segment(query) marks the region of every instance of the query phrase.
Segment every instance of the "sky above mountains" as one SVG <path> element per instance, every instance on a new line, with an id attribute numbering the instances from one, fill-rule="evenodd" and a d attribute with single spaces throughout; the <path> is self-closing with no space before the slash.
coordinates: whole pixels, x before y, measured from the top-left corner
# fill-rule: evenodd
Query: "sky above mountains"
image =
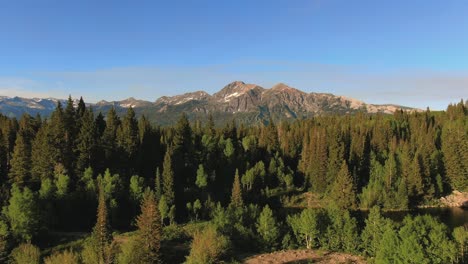
<path id="1" fill-rule="evenodd" d="M 86 101 L 117 100 L 132 96 L 141 99 L 152 101 L 163 95 L 173 95 L 198 90 L 214 93 L 231 81 L 239 80 L 269 88 L 279 81 L 308 92 L 326 92 L 357 98 L 370 103 L 393 103 L 423 108 L 443 109 L 450 103 L 468 97 L 468 7 L 467 1 L 340 1 L 336 0 L 254 1 L 104 1 L 62 1 L 58 0 L 30 1 L 3 1 L 0 8 L 0 95 L 31 97 L 50 97 L 83 96 Z"/>

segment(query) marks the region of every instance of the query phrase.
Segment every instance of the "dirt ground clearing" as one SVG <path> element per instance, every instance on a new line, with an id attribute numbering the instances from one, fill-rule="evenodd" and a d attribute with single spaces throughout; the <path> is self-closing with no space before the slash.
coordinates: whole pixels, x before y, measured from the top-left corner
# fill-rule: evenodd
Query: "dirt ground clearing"
<path id="1" fill-rule="evenodd" d="M 335 264 L 344 263 L 349 264 L 353 263 L 358 264 L 364 264 L 366 263 L 362 257 L 355 256 L 343 253 L 328 252 L 324 251 L 310 250 L 291 250 L 287 251 L 280 251 L 271 253 L 252 256 L 248 258 L 243 262 L 246 264 L 286 264 L 313 263 L 326 264 L 331 263 Z"/>

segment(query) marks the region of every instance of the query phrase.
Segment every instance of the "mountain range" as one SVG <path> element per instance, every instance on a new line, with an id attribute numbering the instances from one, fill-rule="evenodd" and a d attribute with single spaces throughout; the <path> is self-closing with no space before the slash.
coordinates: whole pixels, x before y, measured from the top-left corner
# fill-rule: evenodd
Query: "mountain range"
<path id="1" fill-rule="evenodd" d="M 205 119 L 210 113 L 217 121 L 228 120 L 234 117 L 246 122 L 265 122 L 271 118 L 275 120 L 303 118 L 319 115 L 334 114 L 348 114 L 357 112 L 390 114 L 400 109 L 412 111 L 419 109 L 390 104 L 381 105 L 369 104 L 352 98 L 325 93 L 307 93 L 282 83 L 277 84 L 267 89 L 255 84 L 247 84 L 238 80 L 227 85 L 219 91 L 211 95 L 203 91 L 192 92 L 174 96 L 164 96 L 153 102 L 130 98 L 120 101 L 101 101 L 89 105 L 93 107 L 94 111 L 106 113 L 111 107 L 115 108 L 119 114 L 125 113 L 129 107 L 133 108 L 138 115 L 145 114 L 151 122 L 164 125 L 173 123 L 179 117 L 182 112 L 186 113 L 190 119 Z M 0 96 L 0 113 L 12 117 L 20 117 L 24 112 L 33 115 L 40 114 L 47 117 L 55 109 L 58 102 L 65 104 L 67 100 L 51 98 L 25 98 Z"/>

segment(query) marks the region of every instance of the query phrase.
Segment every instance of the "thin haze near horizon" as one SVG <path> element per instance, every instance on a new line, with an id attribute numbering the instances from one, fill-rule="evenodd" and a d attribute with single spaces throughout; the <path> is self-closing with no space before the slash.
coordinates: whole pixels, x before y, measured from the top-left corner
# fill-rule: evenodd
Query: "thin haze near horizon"
<path id="1" fill-rule="evenodd" d="M 188 1 L 25 1 L 3 1 L 0 8 L 0 95 L 28 97 L 84 97 L 87 102 L 120 100 L 129 97 L 152 101 L 162 96 L 201 90 L 213 93 L 235 80 L 258 84 L 266 88 L 280 82 L 307 92 L 323 92 L 350 97 L 376 104 L 391 103 L 415 107 L 442 110 L 449 104 L 468 98 L 468 3 L 464 1 L 340 1 L 336 0 L 256 1 L 214 1 L 210 0 Z"/>

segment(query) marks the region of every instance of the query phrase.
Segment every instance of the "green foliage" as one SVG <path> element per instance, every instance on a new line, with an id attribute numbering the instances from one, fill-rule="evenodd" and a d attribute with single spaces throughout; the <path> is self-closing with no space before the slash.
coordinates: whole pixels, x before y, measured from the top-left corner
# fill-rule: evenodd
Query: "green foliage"
<path id="1" fill-rule="evenodd" d="M 451 235 L 441 226 L 429 220 L 413 219 L 396 228 L 376 210 L 372 209 L 360 236 L 355 221 L 348 212 L 335 208 L 325 212 L 310 213 L 311 208 L 297 215 L 288 217 L 289 208 L 283 208 L 274 212 L 248 203 L 300 208 L 323 205 L 330 200 L 342 209 L 354 208 L 358 196 L 361 208 L 405 209 L 437 202 L 439 198 L 454 190 L 466 190 L 468 153 L 467 102 L 448 106 L 446 112 L 424 112 L 413 113 L 398 111 L 393 115 L 373 115 L 319 116 L 275 124 L 270 120 L 266 126 L 237 125 L 235 119 L 223 126 L 214 125 L 214 120 L 226 119 L 226 115 L 216 115 L 202 125 L 205 116 L 192 113 L 182 115 L 175 127 L 153 127 L 140 109 L 110 109 L 105 119 L 100 112 L 95 119 L 92 110 L 81 99 L 77 109 L 70 97 L 64 110 L 60 103 L 50 118 L 23 116 L 19 121 L 0 115 L 0 205 L 3 209 L 0 224 L 0 262 L 14 244 L 29 240 L 41 242 L 49 237 L 38 237 L 43 226 L 50 229 L 77 230 L 90 229 L 95 219 L 94 210 L 99 201 L 100 212 L 94 234 L 85 244 L 82 254 L 84 263 L 113 262 L 113 249 L 109 221 L 119 230 L 130 228 L 131 218 L 138 213 L 138 202 L 142 199 L 144 186 L 154 184 L 159 216 L 152 217 L 162 224 L 173 224 L 163 232 L 183 244 L 187 237 L 178 231 L 175 221 L 186 223 L 188 217 L 195 220 L 207 218 L 210 213 L 215 230 L 230 239 L 237 251 L 251 250 L 259 246 L 266 250 L 278 247 L 292 248 L 299 246 L 328 248 L 332 250 L 356 252 L 358 244 L 363 254 L 380 263 L 409 262 L 414 261 L 435 263 L 466 262 L 465 232 L 459 228 Z M 126 254 L 137 254 L 136 240 L 125 246 Z M 288 227 L 281 228 L 273 215 L 287 218 Z M 276 237 L 275 233 L 287 233 L 284 237 Z M 191 126 L 189 118 L 199 119 Z M 15 183 L 9 194 L 10 183 Z"/>
<path id="2" fill-rule="evenodd" d="M 221 258 L 227 251 L 229 247 L 229 241 L 226 237 L 222 235 L 212 226 L 208 226 L 202 231 L 196 232 L 193 239 L 189 256 L 187 258 L 186 263 L 191 264 L 203 264 L 218 263 Z"/>
<path id="3" fill-rule="evenodd" d="M 143 197 L 144 187 L 144 178 L 137 175 L 133 175 L 130 179 L 130 183 L 129 188 L 130 196 L 133 201 L 138 203 L 142 198 Z"/>
<path id="4" fill-rule="evenodd" d="M 454 239 L 458 246 L 458 255 L 457 259 L 458 259 L 460 263 L 464 263 L 464 261 L 468 260 L 468 230 L 466 226 L 462 226 L 454 229 L 453 234 Z"/>
<path id="5" fill-rule="evenodd" d="M 136 239 L 135 237 L 135 242 L 140 252 L 138 253 L 140 256 L 138 263 L 158 263 L 160 260 L 160 250 L 161 232 L 162 234 L 158 205 L 155 195 L 152 191 L 146 191 L 141 204 L 141 214 L 137 217 L 136 221 L 138 229 Z"/>
<path id="6" fill-rule="evenodd" d="M 169 219 L 171 225 L 175 224 L 176 210 L 175 204 L 174 206 L 173 204 L 170 208 L 169 213 L 168 215 Z"/>
<path id="7" fill-rule="evenodd" d="M 208 183 L 208 176 L 202 164 L 200 164 L 197 171 L 196 176 L 196 180 L 195 184 L 201 189 L 207 188 L 206 187 Z"/>
<path id="8" fill-rule="evenodd" d="M 356 208 L 356 196 L 355 189 L 351 175 L 350 175 L 346 161 L 343 161 L 341 168 L 336 177 L 336 181 L 333 185 L 330 195 L 334 202 L 337 206 L 343 209 L 352 209 Z"/>
<path id="9" fill-rule="evenodd" d="M 67 250 L 62 252 L 57 252 L 48 257 L 47 256 L 44 260 L 44 264 L 79 264 L 79 256 L 75 253 L 72 251 Z"/>
<path id="10" fill-rule="evenodd" d="M 9 223 L 12 236 L 19 241 L 30 241 L 38 232 L 41 226 L 41 221 L 36 196 L 30 189 L 26 187 L 22 190 L 17 186 L 13 184 L 11 191 L 11 197 L 7 206 L 3 208 L 3 214 Z"/>
<path id="11" fill-rule="evenodd" d="M 376 256 L 375 261 L 376 264 L 383 264 L 398 263 L 399 259 L 398 257 L 400 245 L 400 241 L 396 232 L 391 225 L 385 225 L 383 234 L 378 248 L 376 252 L 375 251 Z"/>
<path id="12" fill-rule="evenodd" d="M 96 124 L 94 120 L 94 115 L 91 109 L 84 109 L 80 121 L 81 125 L 78 132 L 77 139 L 76 151 L 78 152 L 76 164 L 76 170 L 77 174 L 81 173 L 87 168 L 96 163 L 97 149 L 96 151 L 98 141 L 97 136 L 97 129 Z"/>
<path id="13" fill-rule="evenodd" d="M 266 176 L 265 166 L 263 162 L 264 161 L 259 161 L 255 166 L 248 170 L 246 172 L 242 177 L 242 183 L 244 187 L 248 190 L 252 190 L 255 184 L 260 184 L 264 182 L 265 174 Z"/>
<path id="14" fill-rule="evenodd" d="M 70 179 L 68 175 L 66 175 L 66 173 L 65 169 L 62 164 L 58 164 L 55 166 L 54 175 L 54 183 L 56 191 L 56 197 L 58 198 L 62 198 L 66 196 L 68 194 L 69 190 Z"/>
<path id="15" fill-rule="evenodd" d="M 171 155 L 172 155 L 171 150 L 167 150 L 165 156 L 164 155 L 163 172 L 163 179 L 162 186 L 163 194 L 165 197 L 166 201 L 169 206 L 173 205 L 175 201 L 174 179 L 174 172 L 172 166 L 172 159 Z"/>
<path id="16" fill-rule="evenodd" d="M 102 175 L 98 175 L 97 180 L 98 185 L 102 186 L 102 191 L 104 195 L 105 200 L 108 201 L 111 209 L 115 208 L 118 206 L 117 201 L 117 196 L 119 192 L 120 192 L 122 188 L 122 184 L 120 176 L 117 174 L 111 175 L 110 169 L 106 169 L 106 170 L 103 176 Z"/>
<path id="17" fill-rule="evenodd" d="M 41 181 L 41 186 L 39 192 L 39 198 L 43 200 L 51 200 L 54 196 L 56 192 L 56 185 L 54 185 L 51 179 L 46 178 Z"/>
<path id="18" fill-rule="evenodd" d="M 99 193 L 96 224 L 93 229 L 92 235 L 85 244 L 82 254 L 83 261 L 86 263 L 97 263 L 102 264 L 106 263 L 111 263 L 113 258 L 113 250 L 112 237 L 108 220 L 108 213 L 103 182 L 101 181 L 99 185 Z"/>
<path id="19" fill-rule="evenodd" d="M 30 145 L 24 137 L 22 133 L 18 133 L 15 143 L 15 148 L 11 160 L 11 168 L 9 174 L 10 182 L 16 184 L 20 186 L 24 186 L 30 179 L 31 155 Z"/>
<path id="20" fill-rule="evenodd" d="M 9 244 L 9 238 L 10 234 L 8 226 L 4 221 L 0 219 L 0 263 L 5 263 L 8 254 Z"/>
<path id="21" fill-rule="evenodd" d="M 81 182 L 83 186 L 83 189 L 89 193 L 94 194 L 95 194 L 97 190 L 95 180 L 94 182 L 93 175 L 93 170 L 91 167 L 87 167 L 89 168 L 86 168 L 81 179 Z"/>
<path id="22" fill-rule="evenodd" d="M 231 159 L 234 155 L 235 149 L 231 139 L 229 137 L 225 142 L 225 147 L 223 152 L 226 157 L 226 158 Z"/>
<path id="23" fill-rule="evenodd" d="M 21 244 L 16 248 L 12 250 L 11 256 L 12 262 L 15 264 L 40 264 L 40 252 L 39 248 L 29 243 L 25 244 Z"/>
<path id="24" fill-rule="evenodd" d="M 161 199 L 162 193 L 162 187 L 160 171 L 159 170 L 159 166 L 156 170 L 155 183 L 155 193 L 156 197 L 158 200 Z"/>
<path id="25" fill-rule="evenodd" d="M 384 218 L 381 214 L 380 206 L 372 207 L 366 220 L 365 221 L 365 226 L 362 232 L 361 237 L 362 242 L 361 246 L 365 255 L 372 257 L 375 257 L 377 251 L 381 243 L 384 232 L 388 228 L 387 225 L 391 225 L 391 221 Z"/>
<path id="26" fill-rule="evenodd" d="M 326 230 L 326 234 L 324 239 L 324 246 L 329 249 L 335 251 L 343 251 L 352 253 L 355 252 L 359 244 L 359 237 L 357 231 L 357 224 L 356 220 L 350 216 L 349 211 L 338 208 L 333 207 L 329 207 L 327 212 L 328 216 L 330 222 Z"/>
<path id="27" fill-rule="evenodd" d="M 169 211 L 170 209 L 168 204 L 164 195 L 162 195 L 160 200 L 159 201 L 158 207 L 160 214 L 161 219 L 161 223 L 165 224 L 164 223 L 164 220 L 168 218 L 169 216 Z"/>
<path id="28" fill-rule="evenodd" d="M 273 215 L 273 211 L 266 205 L 261 212 L 256 224 L 257 232 L 260 238 L 260 242 L 262 246 L 265 250 L 274 250 L 276 247 L 280 233 L 279 231 L 279 227 Z"/>
<path id="29" fill-rule="evenodd" d="M 186 206 L 189 213 L 190 214 L 192 219 L 194 218 L 197 221 L 199 217 L 201 209 L 202 209 L 202 205 L 199 199 L 197 199 L 193 204 L 189 202 L 188 204 L 187 202 L 187 206 Z"/>
<path id="30" fill-rule="evenodd" d="M 236 174 L 235 175 L 233 184 L 232 188 L 231 197 L 231 201 L 230 205 L 235 206 L 233 207 L 239 208 L 243 206 L 242 190 L 241 187 L 238 170 L 236 170 Z"/>
<path id="31" fill-rule="evenodd" d="M 121 244 L 121 252 L 118 254 L 117 259 L 117 263 L 120 264 L 125 264 L 142 263 L 143 257 L 144 259 L 143 253 L 143 249 L 141 248 L 141 244 L 136 238 L 132 237 L 127 241 Z"/>
<path id="32" fill-rule="evenodd" d="M 108 243 L 101 245 L 98 240 L 97 241 L 93 235 L 84 241 L 83 245 L 83 249 L 81 253 L 81 259 L 84 264 L 110 264 L 114 263 L 114 260 L 116 253 L 115 243 Z"/>
<path id="33" fill-rule="evenodd" d="M 313 209 L 304 209 L 301 213 L 293 216 L 288 216 L 287 221 L 293 232 L 298 242 L 302 243 L 303 246 L 304 244 L 308 250 L 318 245 L 320 230 L 320 217 L 318 211 Z"/>
<path id="34" fill-rule="evenodd" d="M 427 215 L 425 216 L 418 216 L 414 218 L 406 218 L 403 227 L 399 230 L 399 235 L 401 239 L 400 256 L 403 261 L 418 263 L 430 262 L 437 263 L 449 263 L 453 260 L 455 247 L 452 241 L 449 239 L 447 227 L 436 220 L 432 217 Z M 421 262 L 417 262 L 418 258 L 420 258 Z"/>
<path id="35" fill-rule="evenodd" d="M 428 215 L 423 216 L 417 216 L 413 218 L 409 217 L 405 218 L 403 225 L 398 231 L 393 230 L 392 225 L 386 225 L 385 230 L 378 249 L 376 253 L 376 263 L 453 263 L 456 259 L 457 255 L 455 243 L 449 238 L 447 227 Z"/>

